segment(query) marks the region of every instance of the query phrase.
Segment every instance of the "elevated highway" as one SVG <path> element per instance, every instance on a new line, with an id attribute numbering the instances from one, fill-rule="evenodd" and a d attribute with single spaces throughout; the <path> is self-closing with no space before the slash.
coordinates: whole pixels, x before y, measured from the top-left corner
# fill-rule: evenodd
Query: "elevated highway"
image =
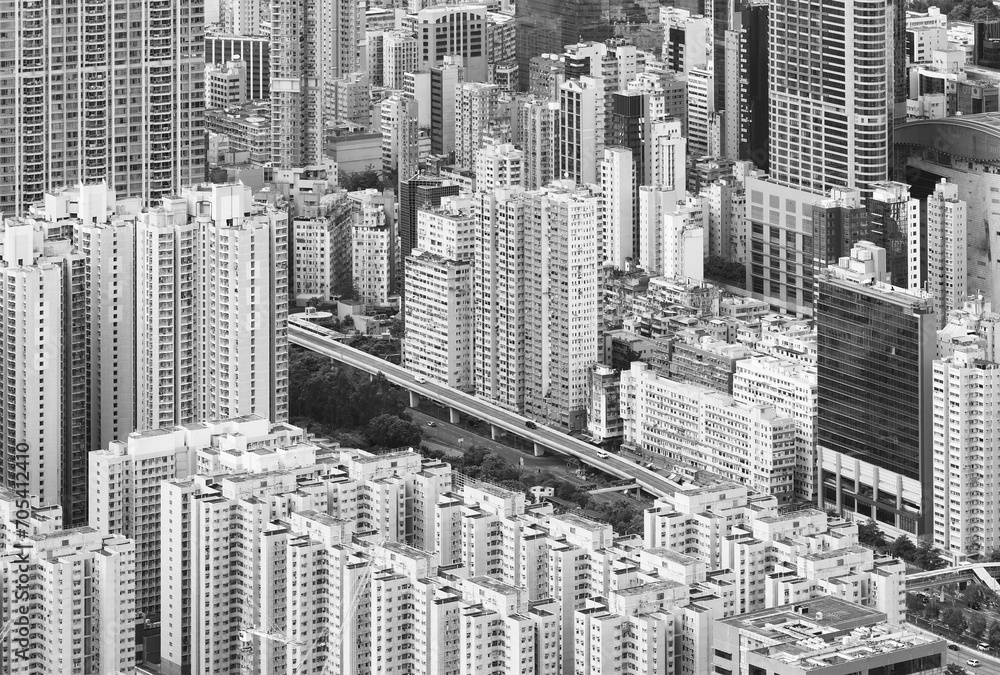
<path id="1" fill-rule="evenodd" d="M 536 454 L 552 453 L 576 458 L 597 469 L 622 479 L 627 479 L 653 496 L 664 496 L 675 493 L 675 486 L 664 477 L 628 459 L 615 454 L 609 454 L 586 442 L 541 425 L 531 428 L 527 426 L 531 420 L 486 401 L 447 386 L 428 381 L 417 381 L 414 375 L 406 369 L 341 343 L 338 334 L 303 320 L 290 319 L 288 330 L 290 343 L 308 349 L 351 367 L 372 374 L 382 373 L 390 383 L 409 391 L 411 407 L 416 407 L 422 397 L 449 407 L 452 422 L 457 423 L 461 414 L 489 423 L 494 437 L 500 429 L 533 443 Z"/>

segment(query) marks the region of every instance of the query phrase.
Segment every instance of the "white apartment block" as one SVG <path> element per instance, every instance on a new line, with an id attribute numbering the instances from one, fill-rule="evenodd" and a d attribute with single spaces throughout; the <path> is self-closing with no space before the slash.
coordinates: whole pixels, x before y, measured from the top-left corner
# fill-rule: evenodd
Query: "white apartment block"
<path id="1" fill-rule="evenodd" d="M 733 397 L 737 402 L 748 405 L 761 404 L 771 406 L 781 416 L 794 419 L 796 423 L 796 457 L 794 477 L 794 492 L 799 498 L 816 501 L 817 497 L 816 455 L 817 375 L 815 364 L 809 365 L 773 356 L 756 356 L 736 361 L 736 369 L 733 379 Z"/>
<path id="2" fill-rule="evenodd" d="M 759 404 L 745 405 L 708 387 L 671 380 L 658 375 L 644 363 L 634 362 L 629 370 L 622 372 L 620 406 L 626 444 L 645 457 L 665 458 L 674 463 L 708 470 L 763 494 L 774 495 L 784 502 L 792 497 L 797 442 L 795 420 L 777 413 L 771 406 Z"/>
<path id="3" fill-rule="evenodd" d="M 601 314 L 599 303 L 603 268 L 602 238 L 604 211 L 602 198 L 585 187 L 578 187 L 571 181 L 560 181 L 530 195 L 530 217 L 526 222 L 524 261 L 526 271 L 525 298 L 525 411 L 545 423 L 561 429 L 576 430 L 585 428 L 589 395 L 588 372 L 598 360 L 598 330 Z"/>
<path id="4" fill-rule="evenodd" d="M 472 260 L 475 255 L 476 219 L 472 209 L 473 201 L 471 197 L 462 196 L 442 197 L 440 205 L 433 209 L 419 209 L 417 213 L 417 233 L 416 246 L 426 252 L 451 260 Z"/>
<path id="5" fill-rule="evenodd" d="M 473 260 L 468 257 L 462 260 L 447 258 L 415 248 L 406 259 L 405 272 L 406 301 L 404 306 L 405 318 L 405 333 L 403 343 L 403 365 L 411 372 L 423 375 L 430 380 L 464 391 L 472 391 L 474 387 L 472 374 L 473 356 Z"/>
<path id="6" fill-rule="evenodd" d="M 288 418 L 288 213 L 273 208 L 253 209 L 250 187 L 241 185 L 212 185 L 185 189 L 182 196 L 197 227 L 200 293 L 198 299 L 198 355 L 193 374 L 199 389 L 199 398 L 196 402 L 197 420 L 226 419 L 242 415 L 253 414 L 280 421 Z M 182 364 L 175 364 L 181 371 L 182 382 L 187 375 Z"/>
<path id="7" fill-rule="evenodd" d="M 62 516 L 59 507 L 35 508 L 22 503 L 22 498 L 14 492 L 0 489 L 0 584 L 9 600 L 0 607 L 0 624 L 11 627 L 13 634 L 0 651 L 0 668 L 11 675 L 40 675 L 51 672 L 105 675 L 129 675 L 135 672 L 135 544 L 124 537 L 102 534 L 89 527 L 62 529 Z"/>
<path id="8" fill-rule="evenodd" d="M 318 297 L 327 302 L 332 301 L 337 291 L 340 280 L 349 277 L 351 222 L 351 204 L 345 191 L 321 195 L 315 205 L 304 208 L 297 204 L 296 215 L 292 222 L 293 295 L 297 297 Z"/>
<path id="9" fill-rule="evenodd" d="M 926 205 L 927 217 L 927 289 L 933 298 L 940 328 L 946 323 L 948 313 L 961 308 L 967 296 L 968 266 L 967 236 L 968 224 L 967 203 L 958 198 L 958 185 L 943 180 L 935 186 L 934 194 L 928 196 Z"/>
<path id="10" fill-rule="evenodd" d="M 0 135 L 20 142 L 6 144 L 0 154 L 6 178 L 0 185 L 0 210 L 6 215 L 21 215 L 49 189 L 104 180 L 119 194 L 140 196 L 146 204 L 200 180 L 204 170 L 204 4 L 193 0 L 170 0 L 155 6 L 120 4 L 112 7 L 91 3 L 76 20 L 71 20 L 75 11 L 38 4 L 19 11 L 0 43 L 10 56 L 5 68 L 8 92 L 1 114 Z"/>
<path id="11" fill-rule="evenodd" d="M 383 85 L 388 89 L 399 91 L 404 90 L 404 73 L 416 71 L 418 62 L 417 41 L 412 32 L 399 30 L 385 32 L 383 39 L 383 53 L 382 67 Z"/>
<path id="12" fill-rule="evenodd" d="M 602 79 L 582 75 L 578 80 L 565 81 L 559 88 L 559 133 L 558 172 L 555 178 L 571 180 L 583 184 L 600 184 L 599 163 L 603 155 L 605 131 L 604 84 Z"/>
<path id="13" fill-rule="evenodd" d="M 382 171 L 387 174 L 395 171 L 400 178 L 406 180 L 418 172 L 418 103 L 411 97 L 405 94 L 395 94 L 382 101 L 380 108 L 380 128 L 382 136 Z"/>
<path id="14" fill-rule="evenodd" d="M 196 379 L 199 308 L 199 252 L 198 225 L 188 217 L 186 201 L 172 197 L 159 207 L 142 212 L 136 220 L 136 429 L 151 429 L 194 422 L 198 416 L 197 399 L 198 383 Z"/>
<path id="15" fill-rule="evenodd" d="M 396 251 L 396 243 L 393 200 L 391 193 L 384 194 L 375 189 L 349 193 L 348 197 L 352 201 L 353 215 L 352 238 L 352 277 L 357 299 L 367 303 L 386 304 L 392 289 Z"/>
<path id="16" fill-rule="evenodd" d="M 712 146 L 711 138 L 712 132 L 711 126 L 715 111 L 714 90 L 715 76 L 710 68 L 700 67 L 691 69 L 688 75 L 687 143 L 691 157 L 698 158 L 711 154 Z"/>
<path id="17" fill-rule="evenodd" d="M 636 215 L 637 208 L 635 184 L 636 178 L 632 149 L 621 147 L 607 147 L 604 151 L 600 166 L 601 189 L 606 205 L 606 216 L 603 234 L 603 250 L 604 264 L 622 270 L 628 269 L 628 262 L 633 261 Z"/>
<path id="18" fill-rule="evenodd" d="M 160 488 L 163 481 L 189 477 L 199 472 L 212 475 L 244 471 L 244 466 L 291 469 L 315 460 L 316 448 L 303 442 L 303 429 L 285 424 L 273 424 L 261 417 L 249 415 L 237 419 L 200 423 L 132 433 L 127 437 L 89 455 L 89 526 L 104 534 L 123 535 L 136 543 L 136 607 L 145 617 L 160 613 L 161 505 Z"/>
<path id="19" fill-rule="evenodd" d="M 494 126 L 500 119 L 500 99 L 501 89 L 496 85 L 473 81 L 460 83 L 456 90 L 455 113 L 455 165 L 474 169 L 477 151 L 484 145 L 484 140 L 494 134 Z"/>
<path id="20" fill-rule="evenodd" d="M 4 317 L 4 330 L 0 336 L 0 351 L 3 355 L 0 373 L 5 386 L 0 405 L 3 423 L 3 434 L 0 445 L 7 460 L 3 469 L 3 486 L 15 490 L 25 490 L 45 505 L 62 503 L 65 474 L 64 461 L 63 394 L 66 384 L 64 342 L 65 269 L 57 258 L 43 256 L 42 243 L 43 232 L 27 221 L 6 221 L 3 232 L 3 254 L 0 272 L 4 291 L 0 297 L 0 309 Z"/>
<path id="21" fill-rule="evenodd" d="M 515 188 L 476 193 L 474 200 L 476 234 L 475 241 L 473 302 L 475 339 L 473 375 L 475 394 L 511 411 L 521 412 L 524 408 L 526 364 L 525 355 L 525 290 L 526 286 L 525 237 L 530 215 L 530 193 Z"/>
<path id="22" fill-rule="evenodd" d="M 224 64 L 205 64 L 205 109 L 222 109 L 240 106 L 247 101 L 247 64 L 235 55 L 233 60 Z"/>
<path id="23" fill-rule="evenodd" d="M 560 148 L 558 141 L 560 107 L 558 102 L 542 98 L 532 98 L 521 103 L 516 109 L 516 120 L 512 120 L 512 126 L 515 130 L 515 138 L 525 154 L 524 187 L 530 190 L 541 189 L 559 176 Z"/>
<path id="24" fill-rule="evenodd" d="M 408 451 L 377 455 L 304 441 L 302 430 L 253 417 L 136 434 L 92 457 L 100 504 L 92 513 L 109 527 L 134 527 L 139 541 L 86 528 L 50 535 L 62 523 L 59 509 L 34 509 L 27 536 L 49 559 L 96 550 L 92 594 L 103 593 L 99 621 L 127 613 L 131 627 L 137 615 L 135 589 L 144 579 L 159 586 L 163 672 L 289 673 L 328 669 L 329 673 L 517 673 L 545 675 L 607 671 L 627 664 L 645 672 L 692 675 L 708 672 L 715 619 L 729 618 L 743 609 L 830 595 L 898 615 L 902 601 L 901 571 L 857 545 L 857 527 L 812 509 L 783 513 L 775 496 L 751 495 L 747 487 L 730 482 L 684 481 L 645 514 L 645 535 L 616 536 L 609 525 L 571 514 L 556 515 L 549 504 L 526 505 L 525 495 L 456 475 L 448 465 Z M 131 672 L 134 634 L 125 630 L 102 634 L 100 673 Z M 72 575 L 64 575 L 47 606 L 73 609 Z M 70 627 L 76 621 L 36 610 L 42 635 L 60 619 Z M 0 523 L 12 521 L 13 501 L 0 497 Z M 14 540 L 14 528 L 0 527 L 0 547 Z M 120 660 L 111 668 L 104 659 L 117 647 Z M 110 585 L 115 569 L 133 573 Z"/>
<path id="25" fill-rule="evenodd" d="M 662 225 L 663 231 L 662 238 L 663 248 L 660 258 L 662 265 L 658 271 L 664 276 L 674 278 L 684 278 L 696 282 L 704 281 L 704 262 L 706 245 L 707 213 L 702 203 L 690 202 L 665 215 Z"/>
<path id="26" fill-rule="evenodd" d="M 1000 365 L 958 352 L 947 358 L 933 362 L 933 436 L 934 544 L 958 564 L 973 556 L 987 554 L 1000 546 L 998 539 L 997 506 L 995 492 L 991 487 L 1000 476 L 997 449 L 1000 445 Z"/>
<path id="27" fill-rule="evenodd" d="M 664 235 L 664 222 L 668 214 L 674 213 L 678 206 L 678 199 L 683 199 L 683 194 L 676 190 L 655 186 L 640 186 L 639 190 L 638 267 L 653 274 L 660 272 L 664 265 L 662 256 L 665 248 Z"/>
<path id="28" fill-rule="evenodd" d="M 502 188 L 524 187 L 525 173 L 525 152 L 511 144 L 503 144 L 487 143 L 475 153 L 475 187 L 477 191 L 489 193 Z"/>

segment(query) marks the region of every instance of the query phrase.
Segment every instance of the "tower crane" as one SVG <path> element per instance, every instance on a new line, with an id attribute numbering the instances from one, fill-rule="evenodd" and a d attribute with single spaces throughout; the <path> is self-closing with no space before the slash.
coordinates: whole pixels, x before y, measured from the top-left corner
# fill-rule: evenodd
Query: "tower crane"
<path id="1" fill-rule="evenodd" d="M 243 654 L 243 672 L 248 675 L 252 672 L 252 661 L 249 656 L 253 649 L 252 636 L 275 641 L 287 646 L 304 647 L 307 643 L 291 639 L 271 621 L 266 621 L 264 628 L 254 627 L 243 627 L 240 631 L 241 650 Z M 340 627 L 335 636 L 335 641 L 331 645 L 321 675 L 328 675 L 339 651 L 347 625 L 353 618 L 357 610 L 362 593 L 369 583 L 373 573 L 375 561 L 371 560 L 359 577 Z M 329 640 L 329 633 L 324 633 L 314 640 L 299 663 L 305 663 L 321 643 Z M 372 547 L 382 546 L 388 540 L 388 536 L 382 536 Z M 263 615 L 256 603 L 248 599 L 253 609 Z"/>

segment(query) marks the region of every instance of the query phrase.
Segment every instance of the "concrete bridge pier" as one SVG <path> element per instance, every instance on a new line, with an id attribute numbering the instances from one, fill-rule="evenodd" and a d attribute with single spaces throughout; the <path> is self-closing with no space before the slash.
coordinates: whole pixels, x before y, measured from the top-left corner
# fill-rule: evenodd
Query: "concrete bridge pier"
<path id="1" fill-rule="evenodd" d="M 495 441 L 497 440 L 500 432 L 496 425 L 491 424 L 490 427 L 491 435 L 491 439 Z"/>
<path id="2" fill-rule="evenodd" d="M 460 420 L 460 413 L 457 409 L 453 408 L 449 408 L 449 420 L 451 424 L 459 424 Z"/>
<path id="3" fill-rule="evenodd" d="M 419 408 L 420 398 L 418 394 L 410 390 L 409 395 L 409 407 L 414 408 Z"/>
<path id="4" fill-rule="evenodd" d="M 533 452 L 535 457 L 540 457 L 545 455 L 545 450 L 543 446 L 537 442 L 533 442 Z"/>

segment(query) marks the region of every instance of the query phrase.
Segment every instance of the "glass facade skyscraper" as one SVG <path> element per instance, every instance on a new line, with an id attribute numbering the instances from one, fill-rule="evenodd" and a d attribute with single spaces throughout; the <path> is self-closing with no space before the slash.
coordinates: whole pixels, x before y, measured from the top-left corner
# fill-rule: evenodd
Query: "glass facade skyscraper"
<path id="1" fill-rule="evenodd" d="M 835 267 L 820 278 L 816 312 L 818 365 L 818 441 L 824 505 L 852 512 L 913 534 L 922 533 L 931 513 L 931 379 L 936 337 L 933 304 L 928 297 L 873 280 L 877 274 L 867 279 L 838 278 Z"/>

